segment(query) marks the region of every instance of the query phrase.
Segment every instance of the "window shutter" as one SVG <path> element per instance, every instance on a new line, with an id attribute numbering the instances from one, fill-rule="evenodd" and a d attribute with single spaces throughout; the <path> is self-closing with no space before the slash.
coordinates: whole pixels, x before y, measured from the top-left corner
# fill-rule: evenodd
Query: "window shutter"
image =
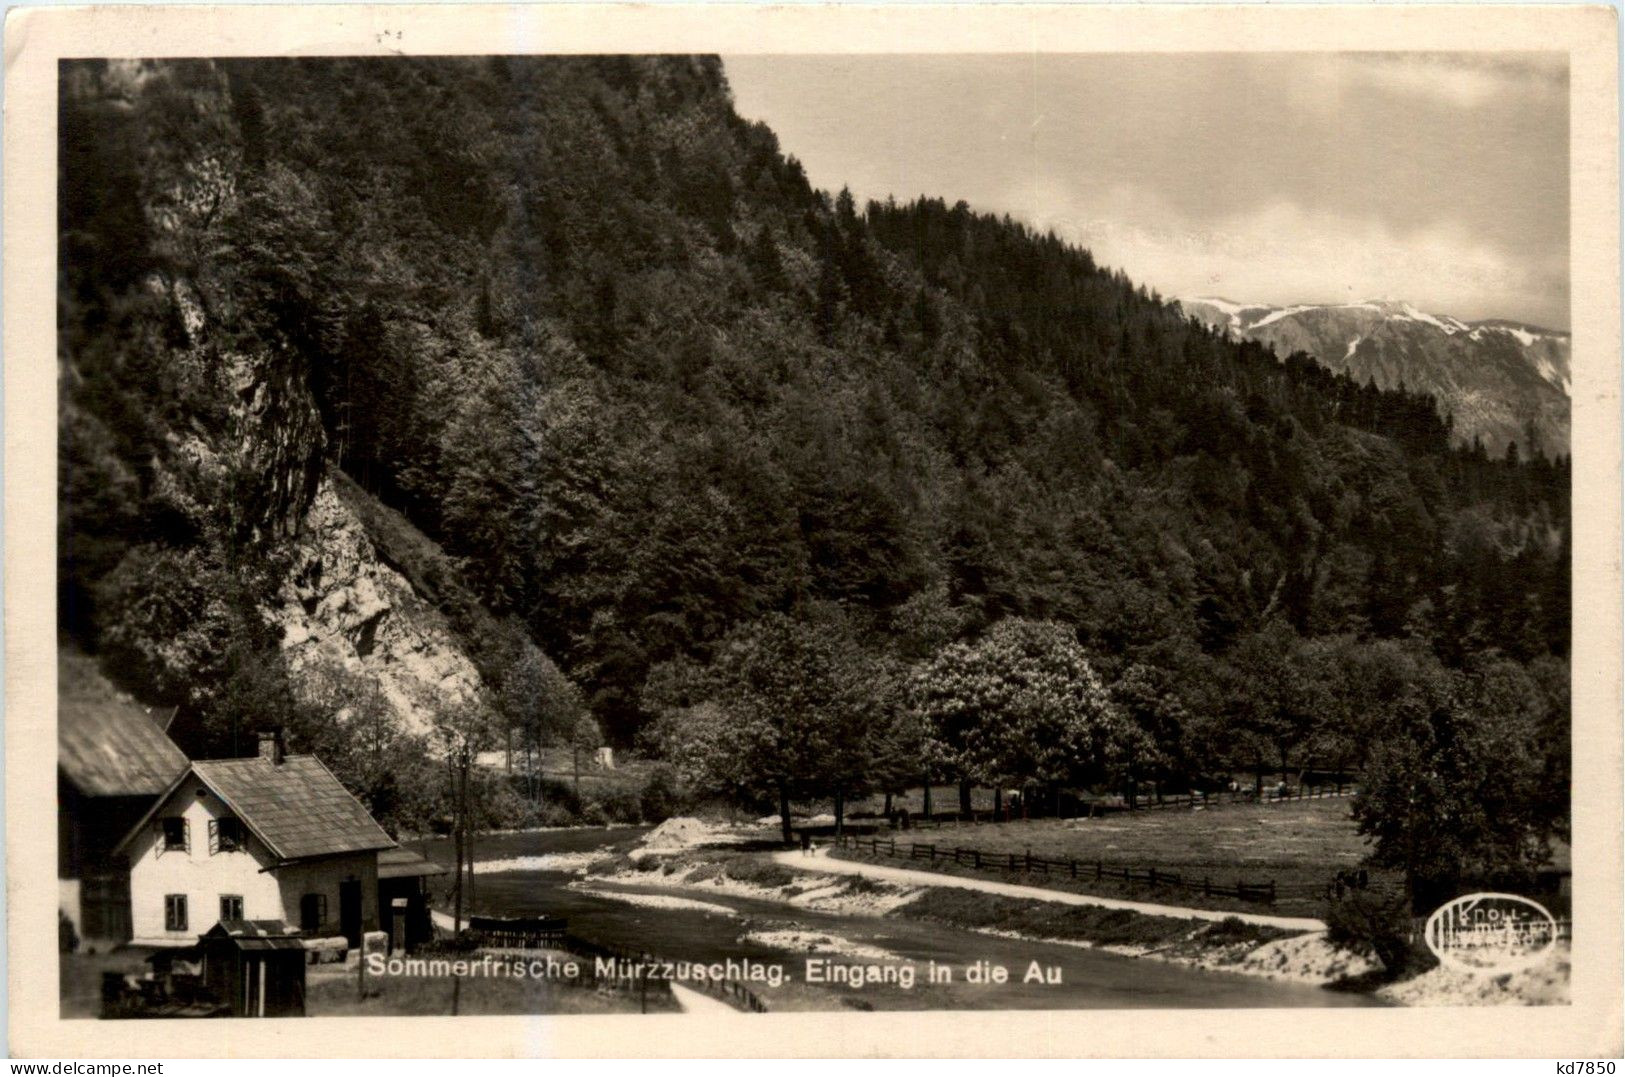
<path id="1" fill-rule="evenodd" d="M 189 854 L 192 850 L 190 838 L 190 818 L 182 816 L 183 828 L 183 840 L 184 850 Z"/>
<path id="2" fill-rule="evenodd" d="M 166 844 L 163 819 L 159 817 L 154 820 L 152 825 L 154 837 L 155 856 L 161 857 L 166 850 Z"/>
<path id="3" fill-rule="evenodd" d="M 220 820 L 211 818 L 208 824 L 209 846 L 209 854 L 211 857 L 217 854 L 220 850 Z"/>

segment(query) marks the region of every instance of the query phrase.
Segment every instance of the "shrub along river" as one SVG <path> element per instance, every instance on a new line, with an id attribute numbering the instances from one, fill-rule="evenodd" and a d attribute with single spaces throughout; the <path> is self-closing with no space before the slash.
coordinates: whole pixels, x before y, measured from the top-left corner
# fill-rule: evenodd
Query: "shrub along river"
<path id="1" fill-rule="evenodd" d="M 784 984 L 746 983 L 772 1009 L 971 1009 L 1320 1007 L 1375 1004 L 1366 996 L 1053 943 L 1030 942 L 896 916 L 846 915 L 795 908 L 782 903 L 710 891 L 595 881 L 562 871 L 526 870 L 477 874 L 473 909 L 481 914 L 507 916 L 548 914 L 567 918 L 569 934 L 596 944 L 649 953 L 666 960 L 709 963 L 731 960 L 784 968 Z M 624 847 L 642 830 L 591 828 L 495 835 L 478 840 L 475 857 L 480 861 L 590 851 L 611 843 Z M 752 935 L 789 933 L 839 940 L 811 954 L 778 948 Z M 831 982 L 835 966 L 878 966 L 869 976 L 887 981 L 857 987 Z M 439 840 L 428 844 L 428 855 L 450 867 L 450 842 Z M 951 983 L 927 982 L 930 963 L 951 970 Z M 438 909 L 450 910 L 448 882 L 436 891 Z M 915 971 L 911 988 L 895 971 L 911 965 Z M 1005 983 L 987 982 L 994 967 L 1006 969 Z M 970 982 L 970 970 L 982 970 L 983 982 Z M 1027 978 L 1036 964 L 1041 981 Z M 824 982 L 808 982 L 821 971 Z"/>

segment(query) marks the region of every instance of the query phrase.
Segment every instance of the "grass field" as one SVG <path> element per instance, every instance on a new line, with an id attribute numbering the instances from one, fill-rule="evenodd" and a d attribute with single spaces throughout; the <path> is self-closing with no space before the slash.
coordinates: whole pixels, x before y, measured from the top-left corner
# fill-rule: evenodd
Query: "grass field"
<path id="1" fill-rule="evenodd" d="M 1083 941 L 1098 945 L 1127 946 L 1152 950 L 1191 939 L 1194 935 L 1216 945 L 1248 944 L 1255 946 L 1289 934 L 1284 931 L 1245 924 L 1237 920 L 1194 924 L 1187 920 L 1146 915 L 1119 909 L 1062 905 L 1047 901 L 1019 899 L 961 889 L 940 888 L 926 890 L 919 898 L 897 910 L 901 917 L 938 921 L 960 927 L 1018 933 L 1032 938 Z"/>
<path id="2" fill-rule="evenodd" d="M 1357 867 L 1367 850 L 1349 815 L 1350 800 L 1340 798 L 1267 805 L 1231 805 L 1199 811 L 1166 811 L 1078 820 L 1051 820 L 926 828 L 886 834 L 904 842 L 973 848 L 999 855 L 1031 853 L 1037 857 L 1172 871 L 1190 880 L 1209 876 L 1216 884 L 1276 882 L 1279 897 L 1272 909 L 1286 915 L 1317 915 L 1323 905 L 1326 882 L 1339 870 Z M 1194 892 L 1083 877 L 1037 874 L 946 865 L 938 861 L 938 870 L 1104 895 L 1211 908 L 1259 911 L 1261 906 Z M 899 864 L 900 860 L 837 849 L 837 856 Z M 1385 886 L 1393 880 L 1377 875 L 1375 885 Z M 922 867 L 920 860 L 906 866 Z"/>

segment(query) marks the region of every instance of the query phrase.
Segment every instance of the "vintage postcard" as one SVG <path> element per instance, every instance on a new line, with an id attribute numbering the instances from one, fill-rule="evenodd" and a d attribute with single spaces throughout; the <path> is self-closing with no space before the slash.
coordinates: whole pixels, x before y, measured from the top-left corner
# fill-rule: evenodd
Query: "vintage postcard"
<path id="1" fill-rule="evenodd" d="M 1615 14 L 1595 7 L 120 7 L 13 11 L 6 30 L 6 856 L 12 1052 L 32 1056 L 397 1055 L 1617 1055 L 1621 1049 L 1619 193 Z"/>

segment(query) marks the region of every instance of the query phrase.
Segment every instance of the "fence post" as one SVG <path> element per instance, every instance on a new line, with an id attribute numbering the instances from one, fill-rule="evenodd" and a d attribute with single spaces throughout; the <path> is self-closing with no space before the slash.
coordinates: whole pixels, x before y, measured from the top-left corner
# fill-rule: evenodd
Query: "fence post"
<path id="1" fill-rule="evenodd" d="M 1148 877 L 1149 885 L 1154 889 L 1157 885 L 1157 874 L 1156 869 L 1153 867 L 1148 870 Z"/>
<path id="2" fill-rule="evenodd" d="M 895 838 L 889 839 L 889 856 L 895 859 L 896 853 L 896 845 Z"/>
<path id="3" fill-rule="evenodd" d="M 1276 885 L 1273 879 L 1268 884 L 1268 896 L 1267 900 L 1269 904 L 1274 904 L 1276 900 Z"/>
<path id="4" fill-rule="evenodd" d="M 1031 854 L 1030 846 L 1025 849 L 1025 871 L 1030 875 L 1032 871 L 1032 854 Z"/>
<path id="5" fill-rule="evenodd" d="M 1203 892 L 1205 898 L 1211 896 L 1211 886 L 1209 877 L 1204 876 L 1203 883 Z"/>
<path id="6" fill-rule="evenodd" d="M 1069 862 L 1070 876 L 1075 879 L 1077 876 L 1077 862 L 1075 858 L 1069 857 Z"/>
<path id="7" fill-rule="evenodd" d="M 979 870 L 982 868 L 981 860 L 981 854 L 980 850 L 972 850 L 974 862 L 974 867 Z"/>
<path id="8" fill-rule="evenodd" d="M 1098 857 L 1095 867 L 1095 876 L 1096 880 L 1100 880 L 1103 875 L 1103 863 Z"/>
<path id="9" fill-rule="evenodd" d="M 1013 852 L 1008 854 L 1008 870 L 1014 873 L 1017 869 L 1017 860 L 1016 856 Z"/>

